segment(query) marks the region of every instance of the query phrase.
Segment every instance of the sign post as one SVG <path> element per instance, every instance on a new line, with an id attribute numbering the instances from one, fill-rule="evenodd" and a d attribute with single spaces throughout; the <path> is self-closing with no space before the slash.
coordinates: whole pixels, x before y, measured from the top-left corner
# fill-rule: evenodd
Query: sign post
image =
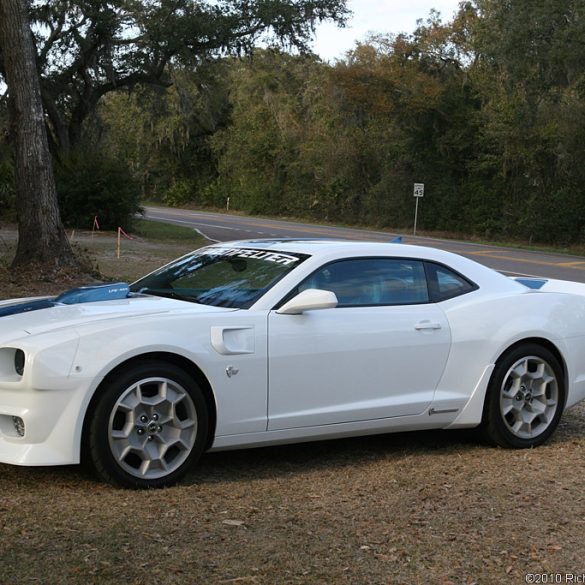
<path id="1" fill-rule="evenodd" d="M 424 183 L 414 183 L 414 190 L 413 194 L 416 201 L 415 206 L 414 227 L 413 231 L 413 235 L 416 235 L 417 222 L 418 216 L 418 206 L 420 198 L 424 197 Z"/>

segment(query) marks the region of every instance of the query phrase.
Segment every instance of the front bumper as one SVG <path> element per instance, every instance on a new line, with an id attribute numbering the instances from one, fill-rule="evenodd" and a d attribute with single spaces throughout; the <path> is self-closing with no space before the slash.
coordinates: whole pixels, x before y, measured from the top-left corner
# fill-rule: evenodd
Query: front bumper
<path id="1" fill-rule="evenodd" d="M 90 381 L 77 379 L 74 384 L 70 380 L 64 380 L 62 389 L 37 390 L 24 387 L 16 388 L 8 388 L 0 386 L 0 463 L 28 466 L 47 466 L 80 463 L 80 446 L 83 420 Z M 18 436 L 12 417 L 19 417 L 24 422 L 24 436 Z"/>

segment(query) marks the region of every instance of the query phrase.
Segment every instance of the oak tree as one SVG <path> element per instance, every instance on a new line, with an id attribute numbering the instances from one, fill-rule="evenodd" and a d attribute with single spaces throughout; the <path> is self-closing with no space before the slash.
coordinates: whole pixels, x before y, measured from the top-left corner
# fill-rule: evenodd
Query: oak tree
<path id="1" fill-rule="evenodd" d="M 333 20 L 343 24 L 347 15 L 346 0 L 115 0 L 111 1 L 89 0 L 74 2 L 67 0 L 37 1 L 33 10 L 43 102 L 50 121 L 51 135 L 56 151 L 66 153 L 81 141 L 84 123 L 94 111 L 101 98 L 111 92 L 140 85 L 156 85 L 168 88 L 172 83 L 171 67 L 182 66 L 196 74 L 202 63 L 227 54 L 245 55 L 260 41 L 305 51 L 318 21 Z"/>
<path id="2" fill-rule="evenodd" d="M 28 18 L 27 3 L 23 0 L 0 0 L 0 43 L 3 55 L 3 70 L 10 93 L 9 107 L 13 138 L 15 143 L 16 197 L 19 231 L 17 250 L 13 265 L 18 266 L 34 262 L 54 263 L 57 267 L 76 263 L 60 218 L 51 157 L 48 146 L 46 127 L 36 66 L 35 49 Z"/>

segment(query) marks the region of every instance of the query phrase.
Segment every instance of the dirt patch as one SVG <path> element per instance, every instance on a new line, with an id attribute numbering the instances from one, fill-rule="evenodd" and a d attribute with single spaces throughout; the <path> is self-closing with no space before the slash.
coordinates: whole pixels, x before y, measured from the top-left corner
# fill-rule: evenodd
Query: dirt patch
<path id="1" fill-rule="evenodd" d="M 438 432 L 408 433 L 207 455 L 179 487 L 158 491 L 131 493 L 96 482 L 77 467 L 27 468 L 0 465 L 0 583 L 119 584 L 381 584 L 470 584 L 524 583 L 527 573 L 585 573 L 582 543 L 585 539 L 585 498 L 583 484 L 585 445 L 585 408 L 581 406 L 567 413 L 553 439 L 543 447 L 523 452 L 483 447 L 470 432 Z M 148 271 L 147 261 L 158 264 L 185 251 L 147 242 L 130 244 L 118 262 L 114 237 L 93 242 L 101 269 L 123 278 Z M 26 296 L 44 291 L 58 292 L 71 284 L 30 282 L 20 290 Z M 0 296 L 12 296 L 12 290 L 3 275 Z"/>
<path id="2" fill-rule="evenodd" d="M 70 273 L 62 270 L 58 275 L 50 274 L 36 274 L 32 271 L 16 274 L 8 270 L 15 251 L 17 234 L 15 226 L 2 226 L 0 233 L 0 299 L 48 295 L 55 294 L 72 287 L 113 280 L 131 282 L 179 256 L 204 244 L 205 240 L 194 233 L 192 242 L 181 240 L 150 241 L 133 235 L 132 239 L 122 238 L 120 244 L 120 256 L 118 257 L 117 234 L 109 232 L 67 231 L 74 249 L 98 275 Z"/>

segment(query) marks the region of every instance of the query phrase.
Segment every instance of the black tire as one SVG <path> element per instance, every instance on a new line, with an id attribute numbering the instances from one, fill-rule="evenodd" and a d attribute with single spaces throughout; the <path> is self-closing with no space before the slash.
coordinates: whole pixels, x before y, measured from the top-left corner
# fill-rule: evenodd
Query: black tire
<path id="1" fill-rule="evenodd" d="M 518 449 L 535 447 L 545 442 L 556 429 L 564 409 L 566 395 L 563 369 L 556 356 L 549 349 L 534 343 L 527 343 L 518 346 L 505 353 L 497 362 L 491 377 L 486 396 L 480 429 L 484 438 L 490 443 L 501 447 Z M 529 419 L 535 415 L 533 422 L 526 422 L 525 418 Z M 525 376 L 518 375 L 523 371 L 527 372 Z M 542 378 L 537 376 L 542 369 Z"/>
<path id="2" fill-rule="evenodd" d="M 163 361 L 137 363 L 124 372 L 109 377 L 99 389 L 93 408 L 88 412 L 86 444 L 88 459 L 98 476 L 108 483 L 129 488 L 159 488 L 174 485 L 200 457 L 206 445 L 209 425 L 209 419 L 206 401 L 198 384 L 190 375 L 176 366 Z"/>

